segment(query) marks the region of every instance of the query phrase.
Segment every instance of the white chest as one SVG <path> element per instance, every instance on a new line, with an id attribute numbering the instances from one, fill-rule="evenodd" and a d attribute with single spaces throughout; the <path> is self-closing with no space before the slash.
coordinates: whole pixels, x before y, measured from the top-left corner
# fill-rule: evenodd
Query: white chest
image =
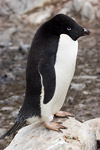
<path id="1" fill-rule="evenodd" d="M 73 41 L 69 36 L 65 34 L 61 34 L 60 36 L 58 48 L 57 54 L 56 56 L 56 60 L 55 67 L 57 70 L 61 69 L 65 72 L 66 70 L 68 74 L 70 73 L 71 69 L 73 70 L 74 65 L 75 67 L 76 60 L 78 49 L 78 43 L 77 41 Z"/>
<path id="2" fill-rule="evenodd" d="M 78 49 L 78 43 L 77 41 L 73 41 L 70 37 L 64 34 L 63 33 L 60 37 L 58 48 L 58 52 L 57 53 L 55 66 L 56 78 L 56 88 L 55 93 L 54 97 L 55 95 L 55 100 L 54 100 L 56 105 L 54 105 L 55 107 L 54 106 L 53 111 L 55 114 L 57 110 L 58 111 L 62 106 L 64 102 L 69 86 L 72 79 L 75 71 L 75 67 L 77 55 Z"/>
<path id="3" fill-rule="evenodd" d="M 70 37 L 64 34 L 63 33 L 60 37 L 58 48 L 56 56 L 55 68 L 56 80 L 56 84 L 55 91 L 54 95 L 50 101 L 46 104 L 43 103 L 44 95 L 43 86 L 42 84 L 42 89 L 43 95 L 41 92 L 41 114 L 44 121 L 48 121 L 52 120 L 53 116 L 56 112 L 60 110 L 64 102 L 69 86 L 74 74 L 76 61 L 78 48 L 78 43 L 77 41 L 73 41 Z"/>

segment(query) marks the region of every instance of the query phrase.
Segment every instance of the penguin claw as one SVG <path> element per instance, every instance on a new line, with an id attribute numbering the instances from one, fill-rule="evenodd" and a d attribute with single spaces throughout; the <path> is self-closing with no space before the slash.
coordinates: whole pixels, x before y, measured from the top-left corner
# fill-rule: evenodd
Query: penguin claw
<path id="1" fill-rule="evenodd" d="M 58 132 L 64 133 L 63 132 L 60 128 L 59 131 Z"/>
<path id="2" fill-rule="evenodd" d="M 51 130 L 57 131 L 58 132 L 62 132 L 61 128 L 62 129 L 67 129 L 67 127 L 66 127 L 60 124 L 63 124 L 60 122 L 48 122 L 50 123 L 46 123 L 45 126 L 47 128 Z"/>
<path id="3" fill-rule="evenodd" d="M 58 122 L 56 123 L 62 124 L 62 122 Z"/>
<path id="4" fill-rule="evenodd" d="M 69 117 L 74 117 L 74 115 L 70 113 L 64 111 L 60 111 L 55 114 L 56 117 L 67 118 L 69 119 Z"/>

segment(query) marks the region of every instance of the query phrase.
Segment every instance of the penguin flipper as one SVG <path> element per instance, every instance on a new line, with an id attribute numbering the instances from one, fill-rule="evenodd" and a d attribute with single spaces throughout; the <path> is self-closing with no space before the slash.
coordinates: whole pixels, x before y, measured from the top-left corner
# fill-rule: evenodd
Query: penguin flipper
<path id="1" fill-rule="evenodd" d="M 7 136 L 11 135 L 11 134 L 16 132 L 18 130 L 24 125 L 26 121 L 22 121 L 24 122 L 15 122 L 15 124 L 4 134 L 0 137 L 0 140 L 6 137 Z"/>
<path id="2" fill-rule="evenodd" d="M 52 98 L 54 94 L 55 90 L 56 78 L 54 66 L 54 56 L 49 57 L 46 61 L 42 61 L 39 67 L 39 70 L 42 77 L 42 82 L 44 83 L 42 83 L 44 87 L 44 92 L 45 90 L 44 95 L 44 99 L 43 103 L 45 104 L 49 102 Z"/>

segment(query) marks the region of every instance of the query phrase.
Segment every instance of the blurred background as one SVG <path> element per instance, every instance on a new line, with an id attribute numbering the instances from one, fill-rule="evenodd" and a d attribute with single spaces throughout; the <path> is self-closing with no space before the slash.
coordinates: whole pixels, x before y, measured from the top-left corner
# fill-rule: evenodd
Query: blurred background
<path id="1" fill-rule="evenodd" d="M 0 0 L 0 135 L 4 133 L 8 128 L 12 126 L 16 115 L 24 99 L 25 87 L 25 75 L 26 65 L 28 53 L 34 34 L 39 26 L 44 22 L 52 17 L 57 14 L 60 13 L 66 14 L 74 19 L 80 24 L 86 28 L 91 30 L 91 35 L 89 36 L 80 38 L 79 43 L 79 50 L 76 69 L 75 75 L 72 82 L 67 96 L 66 101 L 62 109 L 72 113 L 80 120 L 83 121 L 93 118 L 100 117 L 100 4 L 99 0 L 12 0 Z M 8 145 L 12 138 L 10 137 L 5 140 L 0 141 L 0 150 L 1 150 Z"/>

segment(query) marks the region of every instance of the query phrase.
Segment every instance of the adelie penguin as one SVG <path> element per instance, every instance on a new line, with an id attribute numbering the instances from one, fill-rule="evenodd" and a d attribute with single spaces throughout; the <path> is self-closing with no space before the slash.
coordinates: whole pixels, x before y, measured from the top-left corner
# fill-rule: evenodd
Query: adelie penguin
<path id="1" fill-rule="evenodd" d="M 1 139 L 13 133 L 19 129 L 24 125 L 26 121 L 33 122 L 35 117 L 39 117 L 44 123 L 45 127 L 56 131 L 60 131 L 60 130 L 65 128 L 61 123 L 55 122 L 53 120 L 54 115 L 60 117 L 66 117 L 67 115 L 71 116 L 72 115 L 66 112 L 59 111 L 61 108 L 64 102 L 67 92 L 75 71 L 75 68 L 78 50 L 78 38 L 85 35 L 89 35 L 90 31 L 85 29 L 75 22 L 74 20 L 67 16 L 63 14 L 58 14 L 48 21 L 43 24 L 37 31 L 33 39 L 33 41 L 29 52 L 27 64 L 26 75 L 26 88 L 25 99 L 23 104 L 15 121 L 15 123 L 12 128 L 3 135 L 2 134 Z"/>

